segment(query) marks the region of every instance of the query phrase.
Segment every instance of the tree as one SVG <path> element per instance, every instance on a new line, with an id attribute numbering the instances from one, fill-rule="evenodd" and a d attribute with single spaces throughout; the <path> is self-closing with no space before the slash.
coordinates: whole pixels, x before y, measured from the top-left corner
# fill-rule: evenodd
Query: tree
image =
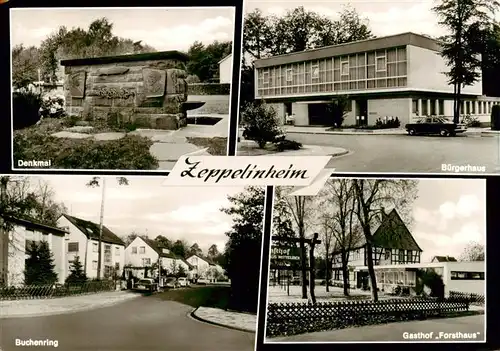
<path id="1" fill-rule="evenodd" d="M 170 265 L 169 270 L 170 275 L 175 276 L 177 277 L 179 270 L 180 265 L 177 264 L 176 260 L 173 260 Z"/>
<path id="2" fill-rule="evenodd" d="M 255 58 L 259 60 L 262 56 L 267 54 L 272 46 L 273 39 L 273 32 L 269 18 L 263 15 L 261 10 L 256 9 L 252 12 L 246 14 L 244 23 L 243 34 L 243 53 L 247 52 Z"/>
<path id="3" fill-rule="evenodd" d="M 93 177 L 86 185 L 90 187 L 97 187 L 101 186 L 100 181 L 102 180 L 102 188 L 101 204 L 100 219 L 99 230 L 98 251 L 98 255 L 97 276 L 97 280 L 99 280 L 101 276 L 102 246 L 102 234 L 103 226 L 104 206 L 106 183 L 106 177 Z M 129 183 L 127 178 L 123 177 L 115 177 L 119 185 L 128 185 Z"/>
<path id="4" fill-rule="evenodd" d="M 499 4 L 496 0 L 442 0 L 440 4 L 434 7 L 433 10 L 439 17 L 439 24 L 448 29 L 449 34 L 442 37 L 442 48 L 441 55 L 444 59 L 449 67 L 449 71 L 445 73 L 448 78 L 449 84 L 454 85 L 454 123 L 459 123 L 461 95 L 461 89 L 465 87 L 473 84 L 480 78 L 481 60 L 478 55 L 479 53 L 475 44 L 477 37 L 484 28 L 488 28 L 492 23 L 492 17 Z"/>
<path id="5" fill-rule="evenodd" d="M 291 196 L 290 193 L 292 189 L 290 188 L 280 190 L 277 194 L 281 196 L 281 199 L 285 202 L 293 220 L 294 225 L 298 235 L 299 240 L 300 257 L 302 281 L 302 299 L 308 299 L 307 292 L 307 253 L 304 239 L 306 239 L 306 232 L 308 228 L 312 223 L 314 213 L 313 200 L 311 197 L 303 196 Z"/>
<path id="6" fill-rule="evenodd" d="M 177 277 L 186 277 L 187 273 L 186 275 L 186 271 L 184 267 L 184 266 L 179 264 L 178 266 Z"/>
<path id="7" fill-rule="evenodd" d="M 196 255 L 198 256 L 202 256 L 203 252 L 197 243 L 195 243 L 189 248 L 188 252 L 188 256 Z"/>
<path id="8" fill-rule="evenodd" d="M 29 84 L 38 81 L 38 70 L 40 66 L 39 50 L 35 46 L 25 47 L 22 45 L 17 45 L 12 48 L 12 83 L 15 88 L 25 87 Z"/>
<path id="9" fill-rule="evenodd" d="M 197 41 L 192 44 L 188 51 L 189 61 L 186 66 L 186 69 L 188 74 L 197 76 L 201 82 L 207 82 L 219 77 L 218 76 L 219 68 L 218 62 L 221 60 L 232 52 L 232 41 L 222 42 L 216 41 L 206 46 L 202 43 Z"/>
<path id="10" fill-rule="evenodd" d="M 175 255 L 180 257 L 185 258 L 188 256 L 189 252 L 188 245 L 186 241 L 184 240 L 176 240 L 172 245 L 170 249 L 171 252 Z"/>
<path id="11" fill-rule="evenodd" d="M 328 106 L 328 111 L 331 117 L 331 124 L 335 127 L 339 128 L 343 124 L 346 114 L 347 116 L 348 107 L 351 102 L 349 96 L 345 95 L 340 95 L 335 98 L 332 101 Z"/>
<path id="12" fill-rule="evenodd" d="M 154 240 L 158 245 L 159 247 L 163 248 L 170 249 L 172 245 L 172 243 L 169 239 L 162 235 L 158 235 Z"/>
<path id="13" fill-rule="evenodd" d="M 229 239 L 226 244 L 225 249 L 225 256 L 227 261 L 226 270 L 231 281 L 231 294 L 230 303 L 233 309 L 256 312 L 259 290 L 261 250 L 264 213 L 265 192 L 263 187 L 246 187 L 242 192 L 232 196 L 228 196 L 229 206 L 221 209 L 222 212 L 231 216 L 233 222 L 231 230 L 226 233 Z"/>
<path id="14" fill-rule="evenodd" d="M 328 182 L 323 193 L 323 203 L 322 207 L 324 211 L 322 214 L 325 234 L 323 238 L 327 257 L 327 266 L 331 267 L 333 263 L 331 259 L 331 248 L 336 252 L 340 253 L 341 258 L 344 296 L 349 296 L 349 267 L 348 267 L 350 251 L 360 242 L 361 234 L 357 225 L 355 215 L 356 195 L 352 180 L 348 179 L 336 179 Z"/>
<path id="15" fill-rule="evenodd" d="M 485 246 L 476 242 L 470 242 L 464 249 L 459 259 L 461 261 L 485 261 Z"/>
<path id="16" fill-rule="evenodd" d="M 212 259 L 217 259 L 217 258 L 220 254 L 219 252 L 216 244 L 214 244 L 210 246 L 208 250 L 208 257 Z"/>
<path id="17" fill-rule="evenodd" d="M 70 269 L 70 273 L 66 279 L 66 283 L 81 283 L 86 282 L 88 278 L 87 277 L 83 269 L 83 265 L 80 261 L 79 256 L 76 256 L 74 260 L 71 263 Z"/>
<path id="18" fill-rule="evenodd" d="M 39 242 L 31 242 L 31 244 L 27 251 L 28 258 L 26 259 L 25 270 L 25 285 L 50 285 L 55 283 L 58 279 L 57 273 L 54 270 L 55 266 L 53 262 L 54 261 L 53 256 L 46 241 Z"/>
<path id="19" fill-rule="evenodd" d="M 379 221 L 385 206 L 392 206 L 397 209 L 403 220 L 409 225 L 411 224 L 411 213 L 412 205 L 417 196 L 417 189 L 418 181 L 414 180 L 372 179 L 352 179 L 355 196 L 356 205 L 354 210 L 365 239 L 365 246 L 368 270 L 371 286 L 372 299 L 378 302 L 378 292 L 373 259 L 373 250 L 374 246 L 372 229 Z"/>

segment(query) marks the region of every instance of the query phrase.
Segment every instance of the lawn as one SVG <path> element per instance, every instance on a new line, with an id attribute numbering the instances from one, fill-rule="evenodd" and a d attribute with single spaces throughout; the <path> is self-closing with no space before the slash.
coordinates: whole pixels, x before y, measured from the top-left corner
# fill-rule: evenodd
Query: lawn
<path id="1" fill-rule="evenodd" d="M 187 141 L 192 144 L 204 148 L 208 148 L 208 153 L 215 156 L 227 156 L 227 148 L 228 138 L 222 137 L 215 137 L 211 138 L 203 137 L 186 137 Z"/>
<path id="2" fill-rule="evenodd" d="M 174 289 L 168 290 L 157 295 L 160 299 L 165 300 L 174 301 L 191 306 L 196 308 L 201 306 L 214 308 L 227 309 L 229 305 L 230 293 L 230 286 L 194 286 L 189 288 Z"/>

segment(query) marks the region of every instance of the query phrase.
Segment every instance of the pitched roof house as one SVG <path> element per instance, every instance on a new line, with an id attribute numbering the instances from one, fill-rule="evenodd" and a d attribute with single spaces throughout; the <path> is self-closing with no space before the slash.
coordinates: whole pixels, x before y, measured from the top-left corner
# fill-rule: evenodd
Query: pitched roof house
<path id="1" fill-rule="evenodd" d="M 144 236 L 140 236 L 135 238 L 125 249 L 125 265 L 129 268 L 138 270 L 137 274 L 142 277 L 141 268 L 150 267 L 158 263 L 161 257 L 161 266 L 169 273 L 174 274 L 174 271 L 182 267 L 187 274 L 193 267 L 183 258 L 174 254 L 168 249 L 163 247 L 156 241 Z"/>
<path id="2" fill-rule="evenodd" d="M 431 261 L 432 263 L 437 262 L 457 262 L 457 259 L 455 257 L 449 256 L 434 256 L 432 260 Z"/>
<path id="3" fill-rule="evenodd" d="M 83 264 L 84 270 L 89 278 L 96 278 L 98 273 L 99 247 L 100 225 L 93 222 L 72 216 L 67 214 L 63 214 L 58 221 L 59 226 L 68 230 L 69 234 L 66 245 L 67 261 L 69 267 L 77 255 Z M 124 264 L 124 255 L 125 243 L 113 232 L 103 225 L 102 227 L 101 246 L 101 277 L 110 278 L 115 274 L 121 275 Z"/>

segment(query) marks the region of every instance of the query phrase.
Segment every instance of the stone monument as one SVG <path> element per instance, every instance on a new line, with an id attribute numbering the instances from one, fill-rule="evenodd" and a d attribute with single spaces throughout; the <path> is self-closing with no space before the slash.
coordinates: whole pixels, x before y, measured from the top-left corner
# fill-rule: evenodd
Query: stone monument
<path id="1" fill-rule="evenodd" d="M 66 110 L 69 115 L 76 115 L 85 120 L 113 120 L 119 123 L 133 123 L 139 128 L 174 130 L 184 127 L 187 123 L 187 111 L 202 106 L 205 102 L 187 102 L 187 91 L 186 74 L 184 67 L 188 59 L 185 54 L 175 51 L 67 60 L 60 61 L 65 73 L 64 87 L 66 102 Z"/>

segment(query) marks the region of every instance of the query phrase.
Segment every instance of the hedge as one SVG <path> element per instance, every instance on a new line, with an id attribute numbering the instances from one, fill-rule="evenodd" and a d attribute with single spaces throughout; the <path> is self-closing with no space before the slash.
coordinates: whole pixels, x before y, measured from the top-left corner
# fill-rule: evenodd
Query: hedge
<path id="1" fill-rule="evenodd" d="M 188 85 L 188 94 L 191 95 L 230 95 L 230 90 L 231 84 L 227 83 L 219 84 L 221 83 L 194 83 Z"/>

